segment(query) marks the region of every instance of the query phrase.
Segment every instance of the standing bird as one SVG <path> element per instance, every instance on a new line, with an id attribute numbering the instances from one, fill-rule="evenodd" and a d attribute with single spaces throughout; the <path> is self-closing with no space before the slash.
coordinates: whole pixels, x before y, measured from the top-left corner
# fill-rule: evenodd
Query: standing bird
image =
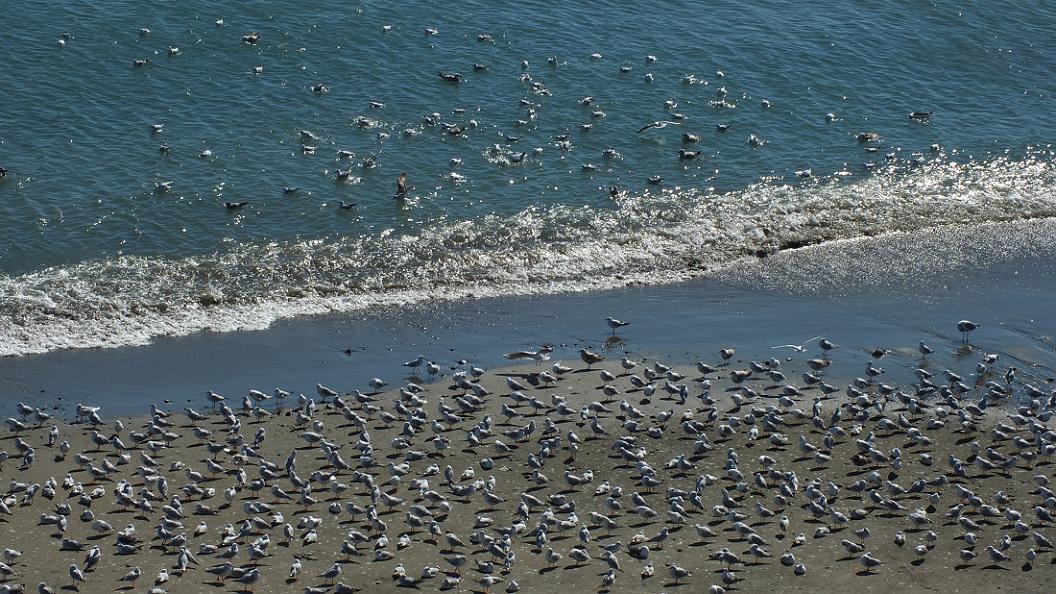
<path id="1" fill-rule="evenodd" d="M 615 332 L 617 329 L 630 324 L 630 322 L 625 322 L 611 317 L 607 317 L 606 320 L 608 325 L 612 330 L 612 335 L 615 336 Z"/>
<path id="2" fill-rule="evenodd" d="M 927 345 L 925 341 L 921 340 L 918 346 L 918 350 L 922 356 L 922 363 L 929 354 L 933 354 L 935 352 L 934 349 Z"/>
<path id="3" fill-rule="evenodd" d="M 736 353 L 736 349 L 733 347 L 728 348 L 720 349 L 719 353 L 724 365 L 726 366 Z"/>
<path id="4" fill-rule="evenodd" d="M 236 580 L 247 586 L 248 591 L 253 592 L 253 585 L 260 580 L 261 574 L 259 569 L 255 568 L 248 572 L 247 572 Z"/>
<path id="5" fill-rule="evenodd" d="M 604 360 L 605 357 L 596 353 L 594 353 L 584 348 L 579 351 L 582 361 L 588 364 L 588 369 L 590 369 L 592 365 L 601 361 Z"/>
<path id="6" fill-rule="evenodd" d="M 963 344 L 968 344 L 968 335 L 980 327 L 980 325 L 968 320 L 962 320 L 957 323 L 957 330 L 962 333 Z"/>
<path id="7" fill-rule="evenodd" d="M 690 571 L 678 566 L 674 564 L 666 564 L 669 568 L 670 574 L 676 583 L 680 583 L 682 579 L 692 576 L 692 574 Z"/>
<path id="8" fill-rule="evenodd" d="M 425 356 L 419 355 L 417 359 L 403 363 L 402 366 L 407 367 L 413 369 L 416 375 L 420 366 L 426 362 Z"/>
<path id="9" fill-rule="evenodd" d="M 407 192 L 406 179 L 406 172 L 402 172 L 399 176 L 396 183 L 397 189 L 393 199 L 399 200 L 404 198 Z"/>
<path id="10" fill-rule="evenodd" d="M 77 591 L 77 583 L 86 581 L 83 573 L 75 563 L 69 567 L 69 573 L 71 580 L 71 588 Z"/>

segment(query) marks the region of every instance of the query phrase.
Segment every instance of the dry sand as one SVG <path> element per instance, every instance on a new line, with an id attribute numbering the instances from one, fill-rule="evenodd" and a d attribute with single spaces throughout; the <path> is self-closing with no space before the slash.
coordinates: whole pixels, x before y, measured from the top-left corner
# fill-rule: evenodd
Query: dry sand
<path id="1" fill-rule="evenodd" d="M 873 383 L 855 405 L 845 394 L 846 381 L 825 378 L 840 391 L 822 399 L 819 419 L 811 421 L 813 398 L 825 396 L 817 389 L 808 389 L 791 404 L 777 399 L 784 384 L 804 386 L 805 353 L 781 364 L 786 381 L 774 381 L 757 372 L 744 383 L 758 394 L 736 407 L 729 372 L 749 367 L 739 359 L 711 375 L 710 402 L 697 397 L 703 390 L 695 367 L 675 367 L 690 396 L 685 404 L 664 389 L 665 377 L 650 400 L 630 383 L 631 372 L 642 378 L 650 360 L 628 373 L 611 359 L 587 372 L 579 361 L 553 386 L 530 386 L 522 393 L 547 405 L 540 411 L 511 399 L 507 377 L 524 383 L 551 365 L 530 363 L 487 372 L 478 383 L 489 392 L 480 411 L 460 413 L 450 369 L 434 381 L 418 380 L 425 422 L 401 450 L 394 446 L 412 404 L 403 396 L 404 413 L 396 412 L 397 390 L 377 394 L 374 404 L 401 419 L 388 425 L 375 412 L 367 422 L 375 466 L 360 468 L 359 431 L 349 417 L 368 417 L 363 405 L 345 394 L 348 415 L 316 395 L 313 419 L 352 469 L 340 470 L 300 436 L 313 428 L 295 412 L 296 394 L 286 400 L 285 411 L 261 421 L 237 406 L 242 396 L 227 395 L 248 445 L 260 428 L 267 434 L 254 454 L 276 465 L 276 474 L 256 496 L 247 485 L 226 505 L 224 491 L 236 484 L 235 471 L 241 466 L 250 482 L 261 477 L 259 460 L 224 453 L 215 457 L 226 473 L 214 475 L 206 468 L 207 453 L 182 410 L 169 411 L 176 438 L 152 456 L 167 482 L 168 497 L 182 500 L 182 525 L 171 529 L 198 559 L 185 573 L 175 570 L 179 552 L 154 536 L 167 501 L 151 483 L 153 515 L 117 504 L 114 487 L 130 480 L 136 501 L 143 499 L 142 452 L 129 432 L 142 431 L 152 418 L 124 418 L 121 432 L 103 409 L 100 433 L 121 436 L 131 460 L 120 464 L 114 447 L 97 448 L 88 438 L 90 423 L 58 423 L 59 440 L 72 446 L 65 458 L 45 443 L 52 422 L 17 433 L 35 452 L 35 461 L 23 470 L 13 433 L 4 428 L 3 449 L 12 454 L 0 473 L 11 515 L 0 515 L 1 546 L 22 551 L 5 583 L 70 588 L 69 565 L 84 566 L 87 549 L 99 545 L 103 558 L 79 587 L 79 592 L 150 591 L 160 570 L 169 571 L 166 592 L 241 591 L 247 586 L 231 579 L 221 586 L 206 569 L 225 561 L 199 548 L 210 544 L 225 550 L 220 530 L 255 516 L 275 525 L 227 540 L 240 545 L 233 564 L 261 571 L 253 592 L 299 592 L 329 583 L 320 577 L 335 561 L 342 569 L 336 581 L 361 590 L 436 589 L 457 575 L 445 558 L 455 551 L 468 558 L 455 591 L 487 591 L 476 563 L 494 561 L 492 592 L 504 592 L 514 580 L 523 592 L 600 591 L 608 569 L 602 546 L 612 546 L 620 566 L 609 592 L 701 592 L 715 585 L 745 592 L 893 591 L 1038 592 L 1054 577 L 1054 550 L 1035 541 L 1035 532 L 1056 543 L 1056 528 L 1035 513 L 1038 504 L 1056 513 L 1056 499 L 1048 499 L 1033 477 L 1051 477 L 1050 457 L 1042 454 L 1033 466 L 1022 458 L 1007 472 L 977 466 L 972 444 L 1009 456 L 1019 451 L 1037 452 L 1055 436 L 1030 431 L 1047 425 L 1048 414 L 1039 407 L 1012 421 L 1007 403 L 963 423 L 955 407 L 975 403 L 986 388 L 977 387 L 961 401 L 934 394 L 906 397 L 924 408 L 911 410 L 895 396 L 883 397 Z M 349 488 L 338 494 L 313 482 L 315 504 L 302 506 L 283 466 L 291 451 L 297 451 L 296 474 L 305 481 L 319 470 Z M 361 512 L 352 518 L 344 504 L 371 505 L 366 484 L 352 481 L 360 472 L 370 474 L 380 490 L 403 502 L 376 507 L 388 545 Z M 95 534 L 81 516 L 88 509 L 120 530 L 131 524 L 142 545 L 135 554 L 117 555 L 115 533 Z M 479 487 L 473 495 L 457 496 L 441 474 L 424 477 L 449 509 L 424 499 L 413 484 L 432 465 L 452 467 L 456 485 Z M 423 524 L 435 521 L 468 545 L 456 548 L 405 521 L 415 504 L 429 508 Z M 61 551 L 57 527 L 38 522 L 65 502 L 71 507 L 65 537 L 79 541 L 86 551 Z M 462 421 L 443 424 L 450 448 L 438 453 L 430 425 L 443 401 Z M 223 442 L 229 425 L 203 399 L 197 409 L 210 417 L 196 425 L 212 432 L 206 441 Z M 512 527 L 511 566 L 471 540 L 474 531 L 500 544 Z M 855 532 L 866 526 L 870 532 L 863 548 L 883 564 L 869 572 L 841 541 L 863 542 Z M 562 438 L 542 464 L 547 486 L 532 480 L 529 453 L 541 458 L 541 440 Z M 606 407 L 596 414 L 607 435 L 595 435 L 578 411 L 594 401 Z M 15 484 L 42 484 L 57 482 L 52 499 L 40 492 L 27 504 Z M 98 469 L 108 459 L 118 470 L 96 481 L 74 458 L 80 452 Z M 398 481 L 391 480 L 390 463 L 401 464 L 412 449 L 426 454 Z M 730 565 L 736 584 L 723 584 L 723 562 L 709 558 L 726 547 L 741 560 Z M 303 545 L 298 521 L 319 517 L 318 543 Z M 974 547 L 964 540 L 965 529 L 947 512 L 963 504 L 962 516 L 976 523 Z M 339 551 L 352 529 L 370 537 L 351 558 Z M 893 447 L 901 451 L 900 461 L 876 462 L 861 453 L 870 434 L 874 449 L 890 458 Z M 186 496 L 187 467 L 205 475 L 197 484 L 212 494 Z M 736 502 L 742 533 L 720 509 L 725 489 Z M 629 458 L 633 453 L 648 465 L 658 486 L 646 486 Z M 267 557 L 252 563 L 246 552 L 251 542 L 268 536 Z M 1007 561 L 993 562 L 985 549 L 1008 536 Z M 67 472 L 86 494 L 97 490 L 89 505 L 62 486 Z M 473 448 L 466 433 L 489 415 L 492 425 Z M 658 516 L 650 519 L 632 513 L 635 492 Z M 703 450 L 684 422 L 700 423 L 711 447 Z M 524 493 L 541 501 L 524 520 L 517 512 Z M 779 560 L 788 551 L 806 568 L 801 577 Z M 503 434 L 535 422 L 535 432 L 525 441 Z M 801 452 L 801 436 L 832 458 L 828 460 Z M 563 397 L 574 414 L 561 416 L 552 407 L 552 395 Z M 872 489 L 902 509 L 887 511 L 869 498 Z M 632 557 L 630 544 L 645 537 L 648 559 Z M 573 460 L 567 448 L 569 430 L 584 440 Z M 135 566 L 143 575 L 135 587 L 118 580 Z M 666 565 L 675 564 L 693 574 L 675 583 Z M 613 446 L 618 436 L 635 438 L 624 456 Z M 605 505 L 617 487 L 623 490 L 618 513 Z M 278 504 L 270 490 L 275 484 L 295 498 Z M 287 579 L 295 556 L 304 566 L 298 581 Z M 578 564 L 568 553 L 582 545 L 591 559 Z M 574 488 L 565 481 L 565 471 L 592 481 Z M 606 531 L 591 513 L 604 514 L 619 527 Z M 550 568 L 542 553 L 551 547 L 563 558 Z M 669 468 L 669 462 L 682 454 L 694 468 Z M 548 522 L 545 545 L 537 548 L 537 527 Z M 750 538 L 772 557 L 752 558 Z M 247 502 L 264 502 L 272 509 L 246 513 Z M 842 523 L 832 512 L 850 516 L 862 510 L 866 517 Z M 928 523 L 914 524 L 909 514 L 923 508 Z M 482 487 L 490 483 L 497 503 L 486 504 Z M 521 414 L 508 421 L 500 409 L 505 403 Z M 1015 429 L 1003 436 L 990 431 L 1000 422 Z M 910 491 L 915 481 L 926 481 L 917 493 L 899 493 L 895 484 Z M 557 424 L 556 434 L 543 435 L 547 416 Z M 649 541 L 665 527 L 671 535 L 661 544 Z M 959 477 L 948 460 L 951 454 L 964 463 Z M 795 493 L 779 494 L 790 486 L 790 470 L 797 476 Z M 437 577 L 419 579 L 427 566 L 439 569 Z M 695 525 L 707 526 L 716 536 L 699 537 Z M 375 560 L 376 548 L 392 553 L 392 560 Z M 285 523 L 295 526 L 292 543 L 283 536 Z M 762 488 L 753 476 L 772 468 Z M 682 514 L 668 514 L 674 493 Z M 736 471 L 728 471 L 728 451 L 736 455 Z M 963 548 L 978 556 L 969 562 L 959 558 Z M 634 433 L 623 424 L 640 413 Z M 953 485 L 971 490 L 976 498 L 965 498 Z M 589 529 L 589 543 L 581 545 L 581 527 Z M 776 445 L 775 431 L 784 435 L 789 445 Z M 488 456 L 495 462 L 489 471 L 479 465 Z M 507 454 L 495 448 L 496 439 L 511 448 Z M 851 490 L 859 480 L 869 485 L 863 492 Z M 399 564 L 409 579 L 393 578 Z M 660 423 L 656 416 L 668 410 L 672 418 Z M 662 428 L 660 438 L 647 434 L 648 428 Z M 193 535 L 200 522 L 208 526 L 203 535 Z M 602 380 L 601 368 L 620 377 Z M 194 513 L 199 502 L 213 513 Z M 1019 529 L 1009 518 L 1021 513 Z M 885 402 L 882 414 L 870 404 Z M 838 407 L 843 418 L 830 421 Z M 947 385 L 940 373 L 932 381 Z"/>

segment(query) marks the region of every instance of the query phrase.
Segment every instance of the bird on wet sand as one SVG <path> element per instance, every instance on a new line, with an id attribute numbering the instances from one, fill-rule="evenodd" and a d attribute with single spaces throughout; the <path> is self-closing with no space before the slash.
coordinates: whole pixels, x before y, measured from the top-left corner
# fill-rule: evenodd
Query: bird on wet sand
<path id="1" fill-rule="evenodd" d="M 962 320 L 957 323 L 957 330 L 962 333 L 962 345 L 969 345 L 968 338 L 969 334 L 982 326 L 980 325 L 968 320 Z"/>
<path id="2" fill-rule="evenodd" d="M 581 360 L 588 365 L 589 370 L 593 365 L 603 361 L 606 357 L 588 350 L 585 348 L 581 348 L 579 352 Z"/>

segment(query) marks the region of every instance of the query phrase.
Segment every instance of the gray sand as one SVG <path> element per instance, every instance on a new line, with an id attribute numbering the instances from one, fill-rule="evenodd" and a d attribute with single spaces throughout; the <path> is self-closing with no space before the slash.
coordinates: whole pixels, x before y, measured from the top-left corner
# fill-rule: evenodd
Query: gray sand
<path id="1" fill-rule="evenodd" d="M 156 481 L 148 488 L 153 514 L 119 506 L 114 490 L 121 481 L 131 481 L 134 501 L 143 500 L 142 453 L 129 432 L 144 432 L 150 417 L 126 418 L 120 432 L 103 409 L 100 434 L 122 438 L 130 462 L 120 463 L 112 446 L 97 447 L 87 438 L 91 425 L 58 423 L 59 440 L 72 446 L 65 458 L 44 443 L 52 422 L 17 433 L 35 452 L 35 462 L 22 470 L 13 432 L 4 430 L 4 449 L 11 454 L 1 473 L 11 515 L 0 515 L 3 547 L 22 550 L 5 584 L 69 586 L 68 565 L 83 567 L 87 549 L 99 545 L 103 558 L 78 589 L 83 593 L 134 589 L 119 579 L 135 566 L 143 571 L 134 591 L 148 591 L 163 568 L 171 577 L 159 586 L 169 592 L 238 591 L 246 586 L 230 579 L 222 587 L 206 569 L 225 561 L 217 555 L 238 542 L 234 565 L 260 569 L 254 592 L 291 592 L 328 585 L 321 575 L 336 562 L 342 569 L 336 581 L 356 588 L 392 591 L 404 587 L 433 591 L 460 576 L 444 557 L 466 555 L 456 591 L 489 591 L 481 582 L 489 568 L 500 593 L 516 581 L 522 592 L 551 592 L 563 587 L 599 592 L 609 568 L 603 547 L 611 547 L 619 566 L 608 592 L 699 592 L 716 585 L 743 591 L 1036 591 L 1053 578 L 1054 551 L 1035 540 L 1036 533 L 1056 543 L 1056 527 L 1041 517 L 1056 510 L 1056 502 L 1032 477 L 1051 477 L 1050 458 L 1043 452 L 1056 436 L 1045 433 L 1051 408 L 1047 398 L 1017 414 L 1007 401 L 978 415 L 963 410 L 987 391 L 986 381 L 1005 387 L 1003 361 L 990 366 L 997 374 L 963 380 L 971 391 L 960 398 L 939 395 L 950 385 L 939 369 L 931 380 L 941 389 L 918 395 L 908 381 L 885 397 L 874 381 L 852 400 L 846 396 L 848 380 L 820 376 L 839 390 L 828 397 L 802 380 L 806 359 L 821 357 L 815 345 L 778 367 L 787 380 L 756 372 L 736 390 L 730 371 L 749 369 L 750 362 L 736 357 L 711 378 L 706 394 L 695 367 L 675 367 L 684 378 L 657 378 L 652 399 L 631 384 L 630 373 L 645 378 L 646 361 L 629 373 L 610 359 L 588 371 L 580 361 L 553 386 L 527 384 L 554 363 L 519 365 L 487 372 L 477 384 L 489 392 L 478 411 L 460 412 L 450 370 L 434 381 L 416 378 L 422 426 L 401 439 L 407 414 L 417 408 L 409 393 L 390 391 L 373 396 L 371 404 L 399 418 L 389 425 L 350 395 L 341 396 L 347 412 L 313 394 L 315 414 L 294 413 L 296 394 L 286 399 L 285 411 L 260 420 L 237 405 L 242 397 L 228 394 L 247 446 L 261 428 L 267 436 L 251 456 L 222 453 L 214 457 L 224 472 L 214 475 L 205 464 L 209 456 L 182 411 L 172 411 L 169 447 L 151 454 L 167 484 L 168 498 L 160 498 Z M 117 555 L 115 532 L 95 533 L 80 516 L 87 508 L 118 531 L 131 524 L 140 542 L 137 553 Z M 172 536 L 186 535 L 186 548 L 198 558 L 185 573 L 176 569 L 179 549 L 154 536 L 168 502 Z M 71 507 L 65 537 L 81 542 L 85 552 L 60 551 L 58 528 L 37 522 L 65 502 Z M 212 432 L 204 442 L 238 438 L 204 400 L 196 408 L 210 418 L 195 424 Z M 365 473 L 391 501 L 379 500 L 376 510 L 383 534 L 360 512 L 353 517 L 345 505 L 371 506 Z M 338 469 L 300 435 L 313 430 L 335 446 L 349 469 Z M 296 450 L 296 476 L 312 482 L 315 502 L 304 506 L 283 465 Z M 373 466 L 362 468 L 355 417 L 363 418 L 373 446 Z M 438 452 L 432 427 L 441 402 L 455 410 L 440 432 L 450 448 Z M 96 480 L 74 460 L 79 452 L 100 469 L 106 459 L 118 469 Z M 841 542 L 859 543 L 883 564 L 870 571 Z M 26 504 L 17 484 L 43 484 L 56 481 L 51 500 L 42 491 Z M 220 531 L 229 523 L 236 534 L 251 515 L 273 526 L 224 538 Z M 526 384 L 523 396 L 543 404 L 539 410 L 511 398 L 507 377 Z M 299 522 L 319 517 L 318 542 L 305 545 Z M 249 485 L 262 477 L 258 457 L 275 464 L 273 475 L 255 495 Z M 595 435 L 579 411 L 593 403 L 598 422 L 607 434 Z M 411 450 L 424 453 L 395 481 L 389 465 L 403 463 Z M 426 528 L 433 521 L 467 545 L 453 547 Z M 252 563 L 246 550 L 263 536 L 270 539 L 264 558 Z M 972 447 L 993 463 L 1020 452 L 1006 468 L 982 468 Z M 353 531 L 366 538 L 352 556 L 339 552 Z M 950 509 L 976 524 L 973 547 Z M 196 487 L 208 492 L 189 496 L 187 467 L 204 475 Z M 240 466 L 248 480 L 227 505 L 224 491 L 234 486 Z M 492 423 L 471 448 L 466 432 L 488 419 Z M 68 472 L 79 490 L 92 494 L 90 505 L 62 484 Z M 801 577 L 779 559 L 787 552 L 806 567 Z M 657 517 L 634 514 L 636 493 Z M 686 388 L 686 404 L 663 388 L 668 383 Z M 528 466 L 529 453 L 541 461 L 546 483 Z M 553 410 L 553 394 L 567 399 L 568 416 Z M 567 448 L 570 430 L 583 440 L 573 458 Z M 780 400 L 783 385 L 799 385 L 803 394 Z M 675 582 L 667 564 L 686 569 L 693 574 Z M 739 559 L 728 563 L 710 558 L 726 548 Z M 993 544 L 1010 560 L 994 562 L 986 551 Z M 298 580 L 287 579 L 295 556 L 302 561 Z M 294 499 L 277 503 L 271 486 L 280 487 Z M 525 440 L 514 433 L 531 422 L 536 430 Z M 590 556 L 577 563 L 570 553 L 580 545 Z M 551 567 L 544 558 L 550 547 L 562 558 Z M 818 456 L 801 451 L 801 437 L 819 450 Z M 981 353 L 962 356 L 965 368 L 974 366 Z M 556 433 L 544 435 L 544 419 L 556 421 Z M 561 437 L 545 458 L 542 441 Z M 294 525 L 292 543 L 283 537 L 285 523 Z M 752 541 L 771 556 L 752 557 Z M 821 398 L 819 418 L 811 419 L 815 397 Z M 251 502 L 266 503 L 271 509 L 246 510 Z M 1025 387 L 1016 382 L 1010 389 L 1022 399 Z M 453 487 L 443 477 L 447 465 L 453 470 Z M 519 414 L 507 421 L 503 404 Z M 620 377 L 603 381 L 601 368 Z M 180 498 L 182 511 L 171 508 L 172 497 Z M 487 456 L 494 461 L 489 470 L 479 464 Z M 508 572 L 500 553 L 511 553 Z M 697 525 L 715 534 L 698 537 Z M 526 519 L 517 508 L 530 501 Z M 377 549 L 394 558 L 375 560 Z M 439 575 L 421 579 L 429 566 Z M 543 546 L 538 527 L 548 525 Z M 976 559 L 961 560 L 962 548 Z M 618 499 L 618 512 L 605 502 Z M 212 511 L 196 514 L 199 503 Z M 664 528 L 668 539 L 654 541 Z"/>

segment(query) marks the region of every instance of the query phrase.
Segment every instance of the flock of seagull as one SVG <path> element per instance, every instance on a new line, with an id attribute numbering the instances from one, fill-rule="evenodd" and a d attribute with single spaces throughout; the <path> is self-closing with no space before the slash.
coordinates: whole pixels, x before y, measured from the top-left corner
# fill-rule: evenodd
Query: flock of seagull
<path id="1" fill-rule="evenodd" d="M 521 60 L 518 75 L 525 93 L 517 99 L 521 117 L 501 125 L 525 132 L 533 128 L 545 107 L 543 100 L 553 94 L 543 81 L 544 75 L 530 67 L 528 60 Z M 501 133 L 503 142 L 490 144 L 481 152 L 487 160 L 501 167 L 531 162 L 546 150 L 543 146 L 518 150 L 521 134 Z M 572 151 L 574 134 L 587 134 L 607 116 L 593 95 L 575 99 L 584 109 L 584 122 L 567 124 L 564 131 L 548 141 L 564 155 Z M 681 81 L 684 86 L 714 86 L 714 93 L 707 98 L 707 104 L 718 114 L 728 114 L 737 107 L 737 101 L 748 99 L 743 92 L 738 100 L 727 87 L 727 73 L 717 70 L 712 81 L 692 73 L 683 75 Z M 336 152 L 337 167 L 326 172 L 341 184 L 362 182 L 362 174 L 377 167 L 380 151 L 372 152 L 358 159 L 355 151 L 340 149 Z M 438 112 L 423 115 L 422 128 L 439 130 L 442 135 L 458 137 L 468 136 L 483 125 L 477 118 L 466 119 L 467 111 L 457 107 L 452 114 L 454 122 Z M 690 118 L 679 109 L 679 101 L 673 97 L 657 107 L 665 117 L 640 126 L 636 134 L 650 133 L 672 126 L 687 124 Z M 377 117 L 358 115 L 351 120 L 357 129 L 374 132 L 379 145 L 389 139 L 390 133 Z M 693 149 L 702 139 L 699 133 L 687 131 L 680 135 L 681 145 L 676 156 L 680 162 L 698 159 L 703 151 Z M 306 128 L 295 133 L 301 143 L 300 154 L 315 155 L 324 139 Z M 881 152 L 881 134 L 871 131 L 862 131 L 854 136 L 869 154 Z M 467 75 L 456 71 L 440 71 L 437 83 L 457 86 L 467 81 Z M 466 176 L 458 172 L 463 163 L 461 156 L 450 159 L 449 181 L 458 184 L 467 180 Z M 254 31 L 240 36 L 243 45 L 256 46 L 262 41 L 262 32 Z M 136 70 L 158 67 L 148 56 L 132 59 L 131 67 Z M 930 111 L 914 111 L 909 114 L 910 121 L 927 124 L 934 114 Z M 175 180 L 155 181 L 155 192 L 161 194 L 173 192 Z M 312 95 L 321 96 L 331 92 L 330 86 L 322 81 L 308 86 Z M 386 101 L 372 100 L 365 107 L 368 114 L 386 109 Z M 747 146 L 760 148 L 768 142 L 754 133 L 747 136 Z M 616 147 L 608 147 L 598 158 L 608 160 L 622 158 Z M 250 200 L 224 201 L 226 209 L 235 210 L 250 204 Z M 162 53 L 174 60 L 184 53 L 179 47 L 170 45 Z M 150 125 L 151 135 L 164 137 L 165 123 L 159 122 Z M 548 68 L 560 68 L 568 63 L 555 55 L 547 59 Z M 616 68 L 615 76 L 629 76 L 634 69 L 627 63 Z M 393 197 L 403 202 L 409 195 L 402 181 Z M 172 154 L 173 146 L 163 141 L 157 149 L 163 157 Z M 473 63 L 472 72 L 476 74 L 492 71 L 487 64 Z M 727 133 L 733 125 L 721 121 L 715 124 L 716 133 Z M 400 133 L 408 137 L 417 136 L 423 129 L 411 126 Z M 496 43 L 491 34 L 479 33 L 477 43 Z M 339 211 L 355 208 L 359 203 L 336 201 Z M 207 148 L 199 152 L 198 157 L 207 160 L 214 158 L 213 148 Z M 594 172 L 598 168 L 592 161 L 579 165 L 584 172 Z M 64 48 L 73 40 L 70 34 L 62 34 L 58 44 Z M 794 171 L 799 178 L 813 177 L 811 168 Z M 646 180 L 649 185 L 663 183 L 662 175 L 652 175 Z M 425 27 L 422 33 L 428 37 L 441 34 L 435 27 Z M 297 186 L 285 186 L 282 193 L 289 196 L 300 192 Z M 642 76 L 643 84 L 652 84 L 656 77 L 651 71 Z M 925 160 L 924 152 L 913 153 L 912 161 L 922 164 Z M 138 32 L 142 40 L 152 35 L 151 28 L 143 27 Z M 609 191 L 614 198 L 627 190 L 614 185 Z M 595 52 L 584 58 L 594 62 L 603 60 L 602 54 Z M 838 116 L 831 112 L 824 115 L 824 122 L 838 122 Z M 386 25 L 381 28 L 382 35 L 397 34 L 392 26 Z M 658 61 L 656 56 L 644 56 L 646 68 Z M 264 66 L 253 66 L 251 75 L 264 75 Z M 899 160 L 898 153 L 885 154 L 888 164 Z M 874 160 L 863 163 L 865 171 L 878 166 Z M 772 106 L 767 98 L 758 104 L 765 110 Z M 227 24 L 220 18 L 215 25 L 221 29 Z M 938 145 L 932 145 L 932 152 L 942 151 Z M 0 176 L 7 172 L 0 167 Z"/>
<path id="2" fill-rule="evenodd" d="M 607 356 L 583 347 L 580 370 L 552 360 L 553 346 L 505 354 L 506 359 L 529 362 L 494 374 L 462 360 L 446 370 L 422 356 L 403 364 L 408 381 L 396 390 L 374 377 L 367 392 L 335 390 L 319 384 L 313 396 L 251 390 L 237 404 L 209 391 L 208 409 L 173 412 L 155 406 L 133 427 L 105 417 L 100 407 L 77 404 L 71 423 L 58 422 L 44 410 L 23 404 L 6 423 L 14 452 L 0 451 L 0 474 L 10 480 L 0 503 L 0 520 L 32 533 L 34 523 L 52 532 L 31 551 L 20 550 L 18 537 L 9 530 L 0 570 L 0 593 L 24 592 L 23 580 L 50 575 L 49 568 L 68 567 L 65 583 L 40 581 L 36 591 L 135 589 L 144 581 L 149 593 L 201 591 L 201 584 L 235 585 L 244 591 L 302 588 L 305 593 L 348 593 L 376 585 L 384 572 L 395 587 L 516 592 L 553 590 L 558 566 L 562 579 L 604 591 L 639 588 L 653 580 L 717 594 L 755 582 L 806 576 L 809 560 L 854 562 L 861 577 L 942 555 L 958 559 L 956 569 L 998 569 L 1056 561 L 1056 494 L 1045 471 L 1056 451 L 1056 432 L 1047 426 L 1056 408 L 1056 394 L 1017 380 L 1014 367 L 1000 374 L 997 355 L 983 354 L 970 376 L 928 370 L 935 350 L 921 341 L 912 385 L 886 385 L 880 363 L 892 350 L 874 349 L 862 375 L 837 388 L 826 372 L 842 347 L 820 336 L 804 344 L 773 347 L 818 357 L 739 361 L 733 347 L 687 369 L 625 358 L 606 366 Z M 962 320 L 962 354 L 974 353 L 967 336 L 980 325 Z M 608 318 L 613 333 L 628 323 Z"/>

